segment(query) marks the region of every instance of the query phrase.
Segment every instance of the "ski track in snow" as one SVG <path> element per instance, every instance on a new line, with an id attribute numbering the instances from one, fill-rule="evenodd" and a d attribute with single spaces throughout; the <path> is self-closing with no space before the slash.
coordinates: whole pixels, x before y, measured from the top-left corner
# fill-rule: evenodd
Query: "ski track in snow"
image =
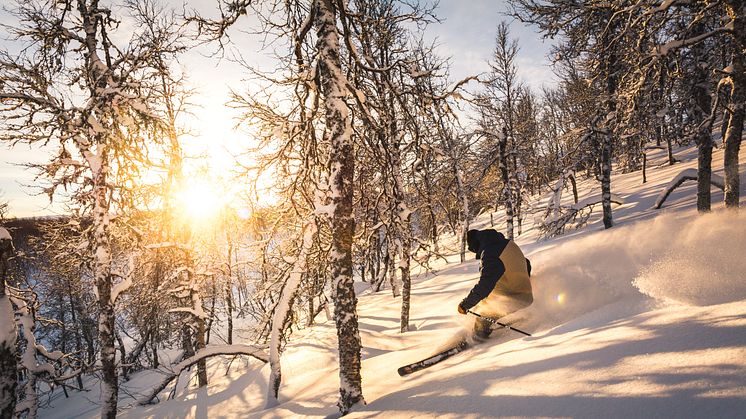
<path id="1" fill-rule="evenodd" d="M 479 269 L 471 254 L 467 263 L 459 264 L 457 255 L 449 256 L 449 264 L 436 266 L 438 275 L 419 274 L 412 289 L 411 332 L 399 334 L 400 303 L 386 290 L 373 294 L 362 283 L 358 310 L 363 348 L 363 390 L 367 405 L 354 408 L 351 417 L 562 417 L 600 418 L 659 417 L 692 418 L 696 417 L 743 418 L 746 407 L 746 213 L 728 215 L 722 211 L 722 192 L 713 188 L 714 214 L 700 216 L 695 213 L 696 185 L 684 184 L 670 195 L 663 210 L 652 210 L 657 194 L 683 169 L 696 166 L 695 150 L 680 150 L 676 157 L 685 163 L 650 168 L 646 185 L 640 185 L 640 173 L 614 174 L 612 189 L 624 197 L 625 204 L 614 209 L 616 227 L 605 232 L 599 224 L 600 214 L 594 214 L 587 227 L 547 241 L 536 241 L 537 233 L 530 225 L 518 241 L 532 261 L 535 304 L 515 316 L 516 326 L 533 334 L 532 338 L 501 330 L 489 340 L 424 371 L 399 378 L 396 368 L 430 355 L 463 337 L 474 318 L 456 314 L 456 306 L 474 283 Z M 166 389 L 158 405 L 131 408 L 133 397 L 148 390 L 162 375 L 151 370 L 136 374 L 123 386 L 121 418 L 201 418 L 335 416 L 339 384 L 334 323 L 320 314 L 315 327 L 295 332 L 282 357 L 283 378 L 278 407 L 263 411 L 270 368 L 250 359 L 217 358 L 209 360 L 210 387 L 197 390 L 192 372 L 181 376 L 174 400 L 164 401 L 170 389 Z M 67 401 L 57 392 L 50 406 L 39 411 L 43 418 L 97 417 L 98 385 L 88 379 L 89 393 L 74 393 Z M 579 182 L 580 199 L 599 193 L 595 181 Z M 444 239 L 441 247 L 457 249 L 454 237 Z M 474 223 L 477 228 L 490 226 L 488 214 Z M 722 148 L 714 152 L 713 163 L 722 166 Z"/>

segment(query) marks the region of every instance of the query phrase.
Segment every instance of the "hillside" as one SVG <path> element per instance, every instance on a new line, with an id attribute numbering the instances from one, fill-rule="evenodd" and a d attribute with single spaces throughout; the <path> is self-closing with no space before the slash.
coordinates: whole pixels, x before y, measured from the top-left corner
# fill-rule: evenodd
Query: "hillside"
<path id="1" fill-rule="evenodd" d="M 536 229 L 530 228 L 517 240 L 533 263 L 535 303 L 518 316 L 515 325 L 534 334 L 530 337 L 501 331 L 488 341 L 427 370 L 402 379 L 395 368 L 431 354 L 470 328 L 471 318 L 456 314 L 456 304 L 466 295 L 478 273 L 478 262 L 472 259 L 460 265 L 456 254 L 436 267 L 436 273 L 417 276 L 412 295 L 412 333 L 398 333 L 399 303 L 388 291 L 373 293 L 360 283 L 359 315 L 363 348 L 363 387 L 367 405 L 356 409 L 350 417 L 742 417 L 746 407 L 746 229 L 746 213 L 724 213 L 721 192 L 713 193 L 714 213 L 700 217 L 695 211 L 695 184 L 685 184 L 670 196 L 661 211 L 651 209 L 659 192 L 679 171 L 696 166 L 695 150 L 683 150 L 676 156 L 684 162 L 671 167 L 663 165 L 649 169 L 647 184 L 641 185 L 639 173 L 615 174 L 613 188 L 626 202 L 615 210 L 616 227 L 606 231 L 594 217 L 586 227 L 549 240 L 538 241 Z M 210 388 L 197 391 L 193 377 L 182 376 L 173 400 L 165 400 L 170 390 L 164 391 L 160 404 L 122 410 L 122 417 L 199 418 L 331 416 L 337 415 L 338 382 L 334 323 L 320 314 L 315 327 L 294 333 L 282 358 L 284 380 L 280 392 L 280 407 L 263 411 L 269 369 L 252 360 L 224 358 L 210 361 Z M 50 418 L 98 416 L 95 391 L 65 399 L 58 393 L 41 415 Z M 155 371 L 137 373 L 125 386 L 119 405 L 128 406 L 161 375 Z M 580 184 L 581 198 L 595 194 L 592 181 Z M 721 173 L 722 151 L 715 151 L 715 173 Z M 488 214 L 478 220 L 479 227 L 489 227 Z"/>

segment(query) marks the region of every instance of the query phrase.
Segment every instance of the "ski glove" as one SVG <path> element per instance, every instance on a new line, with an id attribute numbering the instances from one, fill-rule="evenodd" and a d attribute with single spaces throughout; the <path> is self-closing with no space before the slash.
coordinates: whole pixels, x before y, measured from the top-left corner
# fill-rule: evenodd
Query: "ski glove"
<path id="1" fill-rule="evenodd" d="M 458 308 L 458 312 L 461 314 L 467 314 L 467 309 L 464 308 L 461 303 L 459 303 Z"/>

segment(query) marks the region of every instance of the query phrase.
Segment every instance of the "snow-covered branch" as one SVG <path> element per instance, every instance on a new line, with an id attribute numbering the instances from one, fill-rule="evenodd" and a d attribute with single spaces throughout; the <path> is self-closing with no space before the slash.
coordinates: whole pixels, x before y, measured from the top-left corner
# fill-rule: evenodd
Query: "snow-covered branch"
<path id="1" fill-rule="evenodd" d="M 152 403 L 157 396 L 162 391 L 176 378 L 186 369 L 199 362 L 215 356 L 226 355 L 244 355 L 252 357 L 264 363 L 268 362 L 267 348 L 263 346 L 258 346 L 234 344 L 235 345 L 212 346 L 199 351 L 193 356 L 186 359 L 171 367 L 166 376 L 159 385 L 153 388 L 145 397 L 140 400 L 139 404 L 144 405 Z"/>
<path id="2" fill-rule="evenodd" d="M 697 169 L 689 168 L 682 171 L 674 177 L 664 189 L 660 193 L 656 199 L 654 207 L 656 209 L 660 209 L 665 201 L 672 192 L 686 181 L 690 180 L 697 181 L 698 177 Z M 711 174 L 710 183 L 723 191 L 725 183 L 723 178 L 715 174 Z"/>

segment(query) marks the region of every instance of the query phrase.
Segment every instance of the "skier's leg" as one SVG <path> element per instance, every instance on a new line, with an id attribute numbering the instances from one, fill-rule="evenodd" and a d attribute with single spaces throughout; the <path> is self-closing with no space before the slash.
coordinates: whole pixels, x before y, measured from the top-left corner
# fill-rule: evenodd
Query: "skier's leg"
<path id="1" fill-rule="evenodd" d="M 474 337 L 478 339 L 488 339 L 492 331 L 491 323 L 486 320 L 480 318 L 476 318 L 474 325 Z"/>

